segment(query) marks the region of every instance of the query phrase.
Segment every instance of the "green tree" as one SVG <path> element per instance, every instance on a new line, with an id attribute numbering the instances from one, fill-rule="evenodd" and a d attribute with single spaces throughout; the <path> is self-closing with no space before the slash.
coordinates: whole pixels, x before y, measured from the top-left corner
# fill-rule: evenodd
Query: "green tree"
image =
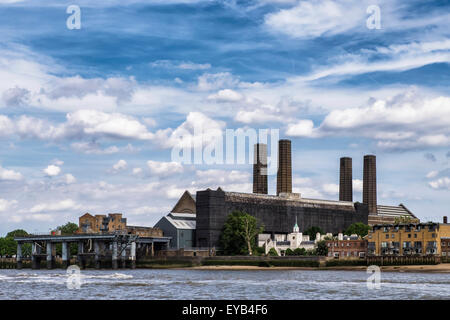
<path id="1" fill-rule="evenodd" d="M 306 255 L 307 253 L 306 249 L 304 248 L 296 248 L 294 251 L 294 255 L 301 256 Z"/>
<path id="2" fill-rule="evenodd" d="M 69 222 L 64 225 L 56 227 L 58 228 L 56 229 L 61 231 L 61 234 L 70 235 L 74 234 L 78 229 L 78 225 L 74 223 L 70 222 Z"/>
<path id="3" fill-rule="evenodd" d="M 322 233 L 324 233 L 321 228 L 316 226 L 312 226 L 303 233 L 309 236 L 312 241 L 316 239 L 316 233 L 324 234 Z"/>
<path id="4" fill-rule="evenodd" d="M 290 256 L 294 255 L 294 251 L 289 248 L 287 250 L 286 248 L 285 254 L 286 256 Z"/>
<path id="5" fill-rule="evenodd" d="M 224 254 L 247 254 L 252 255 L 253 251 L 257 245 L 257 235 L 263 232 L 263 227 L 258 227 L 256 218 L 245 212 L 239 211 L 234 211 L 230 214 L 229 214 L 223 228 L 220 241 Z"/>
<path id="6" fill-rule="evenodd" d="M 362 237 L 366 236 L 371 228 L 370 226 L 360 222 L 356 222 L 358 223 L 354 223 L 347 228 L 344 232 L 347 235 L 356 234 Z"/>
<path id="7" fill-rule="evenodd" d="M 275 248 L 271 248 L 268 253 L 269 256 L 278 256 L 278 253 Z"/>
<path id="8" fill-rule="evenodd" d="M 25 230 L 21 229 L 16 229 L 16 230 L 9 232 L 6 236 L 6 238 L 11 238 L 18 237 L 27 236 L 28 234 Z"/>
<path id="9" fill-rule="evenodd" d="M 317 247 L 315 251 L 315 254 L 319 256 L 327 256 L 328 254 L 328 247 L 326 243 L 326 241 L 320 241 L 317 243 Z"/>

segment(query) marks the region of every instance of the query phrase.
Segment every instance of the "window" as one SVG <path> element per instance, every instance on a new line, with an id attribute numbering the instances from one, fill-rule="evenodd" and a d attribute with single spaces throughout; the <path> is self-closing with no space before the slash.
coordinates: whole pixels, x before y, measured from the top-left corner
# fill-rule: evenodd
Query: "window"
<path id="1" fill-rule="evenodd" d="M 386 239 L 389 239 L 389 234 L 386 234 Z"/>
<path id="2" fill-rule="evenodd" d="M 417 238 L 417 234 L 414 234 L 414 238 Z"/>
<path id="3" fill-rule="evenodd" d="M 411 234 L 408 234 L 408 238 L 411 238 Z"/>
<path id="4" fill-rule="evenodd" d="M 446 246 L 446 242 L 442 242 L 442 246 Z"/>
<path id="5" fill-rule="evenodd" d="M 436 233 L 432 233 L 432 238 L 436 238 Z"/>
<path id="6" fill-rule="evenodd" d="M 395 234 L 392 234 L 391 237 L 394 238 L 395 238 Z"/>

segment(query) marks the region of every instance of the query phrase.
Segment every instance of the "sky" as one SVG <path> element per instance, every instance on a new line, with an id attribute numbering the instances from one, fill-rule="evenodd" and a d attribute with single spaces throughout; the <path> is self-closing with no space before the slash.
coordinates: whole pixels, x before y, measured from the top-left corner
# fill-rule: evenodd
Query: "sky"
<path id="1" fill-rule="evenodd" d="M 19 228 L 32 232 L 46 232 L 69 221 L 77 223 L 78 217 L 87 212 L 92 214 L 123 213 L 129 224 L 151 226 L 170 211 L 185 189 L 193 192 L 220 187 L 227 191 L 252 192 L 252 163 L 181 163 L 174 160 L 174 149 L 195 143 L 195 128 L 203 127 L 202 146 L 227 129 L 238 130 L 269 129 L 292 142 L 293 190 L 308 198 L 338 200 L 339 157 L 353 157 L 354 201 L 361 201 L 363 156 L 368 153 L 377 155 L 378 203 L 388 205 L 404 204 L 423 221 L 442 221 L 443 215 L 449 215 L 450 174 L 450 5 L 448 1 L 350 0 L 262 0 L 232 1 L 206 0 L 106 1 L 0 0 L 0 220 L 0 236 Z M 269 176 L 269 193 L 275 194 L 276 174 Z M 79 8 L 79 21 L 69 9 L 72 4 Z"/>

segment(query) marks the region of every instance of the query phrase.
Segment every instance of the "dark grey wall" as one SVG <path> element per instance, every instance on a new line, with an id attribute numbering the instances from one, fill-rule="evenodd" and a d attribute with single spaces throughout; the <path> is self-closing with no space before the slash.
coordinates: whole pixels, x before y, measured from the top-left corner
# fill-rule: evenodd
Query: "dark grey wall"
<path id="1" fill-rule="evenodd" d="M 239 210 L 244 211 L 256 217 L 259 223 L 263 225 L 265 233 L 291 233 L 297 216 L 300 231 L 304 231 L 312 226 L 318 226 L 325 232 L 330 232 L 334 234 L 344 231 L 347 227 L 353 223 L 358 222 L 368 223 L 368 206 L 360 203 L 355 203 L 355 209 L 332 205 L 300 205 L 278 198 L 269 200 L 260 198 L 236 199 L 228 196 L 222 191 L 205 190 L 197 192 L 196 204 L 197 215 L 196 222 L 197 228 L 196 232 L 197 246 L 208 247 L 219 246 L 218 242 L 222 228 L 228 214 L 235 210 Z"/>

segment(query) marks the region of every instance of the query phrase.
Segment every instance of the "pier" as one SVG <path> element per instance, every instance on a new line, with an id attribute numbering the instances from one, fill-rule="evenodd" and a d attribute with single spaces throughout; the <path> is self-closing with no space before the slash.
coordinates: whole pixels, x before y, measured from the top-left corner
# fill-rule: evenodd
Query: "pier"
<path id="1" fill-rule="evenodd" d="M 55 268 L 56 254 L 56 245 L 60 243 L 62 247 L 61 254 L 62 267 L 67 268 L 70 264 L 70 259 L 72 256 L 70 250 L 71 244 L 76 244 L 77 248 L 76 259 L 80 268 L 84 268 L 87 262 L 93 262 L 96 269 L 100 269 L 103 265 L 107 265 L 114 269 L 129 267 L 133 269 L 136 267 L 136 260 L 145 256 L 154 256 L 156 251 L 164 250 L 168 249 L 171 237 L 143 237 L 131 234 L 115 233 L 61 235 L 32 235 L 13 238 L 17 241 L 17 253 L 16 257 L 17 269 L 22 269 L 23 263 L 22 245 L 26 243 L 31 243 L 32 247 L 31 258 L 31 265 L 32 269 L 40 269 L 42 261 L 46 261 L 47 270 Z"/>

